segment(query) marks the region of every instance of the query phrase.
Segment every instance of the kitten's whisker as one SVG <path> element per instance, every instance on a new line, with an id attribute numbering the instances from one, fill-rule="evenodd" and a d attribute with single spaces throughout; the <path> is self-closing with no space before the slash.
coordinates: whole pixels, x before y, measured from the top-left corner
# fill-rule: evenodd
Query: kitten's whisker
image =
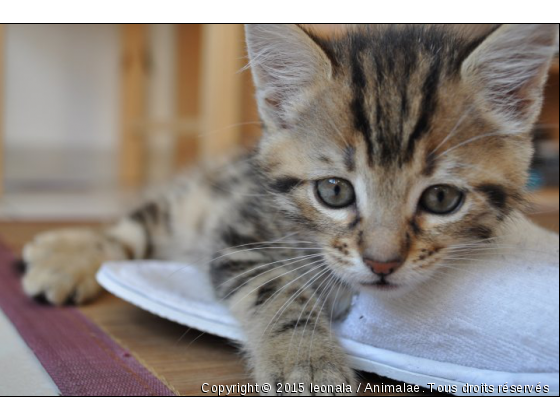
<path id="1" fill-rule="evenodd" d="M 431 151 L 429 155 L 430 157 L 432 156 L 451 139 L 462 124 L 467 117 L 471 112 L 473 107 L 469 107 L 465 112 L 460 118 L 456 124 L 449 133 L 440 143 L 435 149 Z"/>
<path id="2" fill-rule="evenodd" d="M 309 359 L 311 362 L 311 356 L 314 337 L 316 329 L 320 319 L 321 314 L 329 297 L 337 283 L 337 280 L 334 276 L 332 279 L 327 285 L 325 289 L 328 290 L 328 291 L 323 299 L 323 303 L 319 309 L 318 313 L 313 330 L 311 336 L 309 348 Z"/>
<path id="3" fill-rule="evenodd" d="M 275 245 L 310 244 L 316 244 L 315 242 L 307 241 L 262 241 L 264 242 L 259 242 L 247 243 L 240 245 L 229 247 L 217 251 L 214 253 L 220 253 L 226 251 L 234 250 L 245 247 L 250 246 L 271 245 Z"/>
<path id="4" fill-rule="evenodd" d="M 258 248 L 243 249 L 239 250 L 237 249 L 252 245 L 278 245 L 301 244 L 315 244 L 314 242 L 308 241 L 279 242 L 278 241 L 285 238 L 295 235 L 297 233 L 293 233 L 273 241 L 249 243 L 231 247 L 228 247 L 214 253 L 214 255 L 229 250 L 238 250 L 239 252 L 252 251 Z M 197 265 L 207 265 L 211 263 L 220 258 L 234 254 L 232 253 L 227 253 L 214 258 L 213 259 L 196 261 L 194 264 Z M 190 266 L 190 264 L 185 264 L 184 266 L 176 270 L 169 275 L 169 278 L 184 270 Z M 291 248 L 281 248 L 284 249 L 293 249 L 298 250 L 307 249 L 309 248 Z M 269 246 L 258 249 L 269 249 Z M 277 248 L 271 248 L 274 249 L 279 249 Z"/>
<path id="5" fill-rule="evenodd" d="M 499 235 L 474 241 L 464 242 L 466 243 L 459 243 L 448 246 L 444 249 L 451 250 L 459 248 L 473 247 L 483 247 L 487 246 L 498 247 L 503 246 L 519 248 L 509 243 L 501 243 L 497 241 L 501 239 L 505 239 L 518 236 L 518 234 L 514 233 L 510 233 L 512 234 Z"/>
<path id="6" fill-rule="evenodd" d="M 302 286 L 287 300 L 275 314 L 268 324 L 263 333 L 263 336 L 270 326 L 280 321 L 281 317 L 287 309 L 295 300 L 299 296 L 305 291 L 313 286 L 329 269 L 329 267 L 325 268 L 316 274 Z M 293 339 L 298 328 L 301 317 L 311 298 L 306 301 L 306 302 L 299 316 L 295 326 L 293 330 L 287 352 L 286 357 L 288 357 L 290 350 L 292 346 Z M 319 289 L 320 288 L 324 281 L 319 285 Z"/>
<path id="7" fill-rule="evenodd" d="M 446 269 L 450 269 L 463 272 L 473 276 L 478 276 L 481 274 L 479 273 L 475 273 L 469 270 L 462 268 L 458 267 L 455 265 L 445 264 L 441 264 L 440 262 L 439 267 L 441 267 Z"/>
<path id="8" fill-rule="evenodd" d="M 465 251 L 470 251 L 474 252 L 478 251 L 497 250 L 511 250 L 528 251 L 540 253 L 548 253 L 550 252 L 535 249 L 519 247 L 505 245 L 503 246 L 479 245 L 481 246 L 467 246 L 463 248 L 456 248 L 448 251 L 450 252 Z"/>
<path id="9" fill-rule="evenodd" d="M 182 333 L 180 337 L 176 340 L 175 345 L 176 347 L 185 336 L 194 328 L 190 327 L 183 333 Z"/>
<path id="10" fill-rule="evenodd" d="M 491 242 L 499 239 L 507 238 L 518 235 L 514 233 L 509 233 L 511 234 L 498 235 L 487 238 L 479 239 L 480 240 L 475 240 L 464 243 L 465 244 L 475 244 L 483 242 Z M 451 245 L 451 246 L 462 245 L 460 244 L 456 244 L 455 245 Z"/>
<path id="11" fill-rule="evenodd" d="M 263 337 L 269 327 L 273 324 L 275 320 L 278 321 L 288 307 L 292 303 L 309 287 L 320 277 L 327 272 L 328 272 L 329 268 L 326 263 L 321 266 L 322 270 L 314 275 L 311 279 L 306 282 L 285 302 L 282 305 L 271 319 L 264 330 L 262 335 Z M 281 288 L 283 289 L 294 282 L 296 280 L 293 280 Z"/>
<path id="12" fill-rule="evenodd" d="M 292 347 L 293 340 L 297 331 L 298 331 L 298 327 L 304 312 L 307 307 L 318 289 L 320 289 L 322 285 L 326 281 L 332 276 L 331 272 L 326 278 L 322 280 L 318 287 L 316 288 L 310 298 L 307 300 L 300 313 L 297 320 L 291 336 L 289 345 L 286 358 L 287 357 Z M 304 291 L 312 287 L 313 283 L 314 283 L 320 279 L 316 278 L 309 286 L 305 287 Z M 301 346 L 301 341 L 303 337 L 303 334 L 300 340 L 300 344 Z M 299 354 L 299 345 L 298 347 L 298 356 Z"/>
<path id="13" fill-rule="evenodd" d="M 441 254 L 447 257 L 454 257 L 477 258 L 482 258 L 488 261 L 488 257 L 496 257 L 515 256 L 520 257 L 526 254 L 525 253 L 519 252 L 512 250 L 505 250 L 500 252 L 499 249 L 496 253 L 493 249 L 488 251 L 482 251 L 478 252 L 468 251 L 451 253 Z M 554 256 L 554 254 L 543 254 L 546 255 Z"/>
<path id="14" fill-rule="evenodd" d="M 208 333 L 205 332 L 202 332 L 194 338 L 186 347 L 187 351 L 192 344 L 193 344 L 200 338 L 204 335 Z"/>
<path id="15" fill-rule="evenodd" d="M 297 235 L 297 232 L 293 232 L 273 240 L 268 241 L 254 242 L 245 243 L 240 245 L 223 248 L 215 252 L 218 253 L 243 247 L 251 245 L 253 246 L 257 245 L 272 244 L 293 244 L 297 243 L 316 244 L 316 242 L 310 241 L 304 241 L 300 240 L 292 241 L 285 241 L 289 238 Z"/>
<path id="16" fill-rule="evenodd" d="M 331 284 L 334 279 L 332 272 L 329 277 L 323 281 L 317 289 L 316 292 L 320 292 L 315 301 L 308 316 L 305 324 L 303 329 L 301 333 L 300 342 L 298 346 L 297 356 L 299 360 L 299 353 L 300 355 L 301 346 L 305 337 L 305 333 L 308 325 L 314 312 L 317 305 L 321 304 L 321 309 L 326 301 L 322 300 L 322 296 L 328 291 Z M 320 310 L 317 314 L 315 325 L 316 326 L 321 314 Z M 312 343 L 310 341 L 309 352 L 309 356 L 311 356 L 311 347 Z M 326 284 L 323 288 L 323 286 L 326 282 Z"/>
<path id="17" fill-rule="evenodd" d="M 302 286 L 298 290 L 293 296 L 288 299 L 276 313 L 269 323 L 267 329 L 269 328 L 275 317 L 277 323 L 283 314 L 292 303 L 304 292 L 308 289 L 312 287 L 314 283 L 318 281 L 323 275 L 329 271 L 328 265 L 325 269 L 318 273 L 309 280 Z M 291 348 L 292 341 L 300 321 L 303 312 L 309 303 L 310 299 L 308 299 L 305 304 L 299 316 L 291 338 L 289 347 L 288 348 L 288 353 Z"/>
<path id="18" fill-rule="evenodd" d="M 312 262 L 296 268 L 289 271 L 285 272 L 284 271 L 277 276 L 273 278 L 268 280 L 262 284 L 253 289 L 247 294 L 242 298 L 236 301 L 236 302 L 230 306 L 233 307 L 238 303 L 257 290 L 263 286 L 281 277 L 296 271 L 314 264 L 318 264 L 319 261 L 312 261 Z M 226 299 L 242 287 L 260 276 L 260 274 L 253 277 L 245 282 L 240 286 L 239 286 L 226 295 L 223 299 L 224 300 Z M 317 266 L 298 277 L 299 278 L 308 273 L 318 268 Z"/>
<path id="19" fill-rule="evenodd" d="M 478 259 L 472 258 L 454 257 L 443 257 L 445 261 L 464 261 L 483 262 L 488 262 L 488 259 L 482 258 Z"/>
<path id="20" fill-rule="evenodd" d="M 222 303 L 232 294 L 238 289 L 242 287 L 249 282 L 250 282 L 257 278 L 261 275 L 266 273 L 265 271 L 264 273 L 260 273 L 259 275 L 253 277 L 242 284 L 242 285 L 235 289 L 226 296 L 218 300 L 218 303 Z M 192 328 L 190 328 L 185 331 L 177 341 L 177 345 L 184 337 L 184 336 L 192 330 Z M 189 345 L 191 344 L 204 334 L 203 332 L 200 336 L 195 338 Z M 296 269 L 299 269 L 312 264 L 306 264 L 308 265 L 301 266 Z M 281 267 L 276 267 L 271 270 L 266 271 L 268 272 Z M 301 262 L 299 261 L 295 261 L 294 263 Z M 311 271 L 314 271 L 312 270 L 311 270 L 304 274 L 306 274 Z M 312 262 L 316 264 L 316 261 Z M 265 282 L 263 285 L 266 284 Z"/>
<path id="21" fill-rule="evenodd" d="M 489 246 L 481 246 L 479 247 L 466 247 L 462 249 L 457 249 L 449 251 L 449 253 L 463 251 L 469 251 L 473 252 L 480 251 L 480 252 L 485 251 L 502 251 L 500 250 L 508 251 L 531 252 L 544 255 L 558 255 L 555 253 L 541 250 L 526 248 L 511 246 L 493 246 L 495 247 Z"/>
<path id="22" fill-rule="evenodd" d="M 495 171 L 491 171 L 481 168 L 479 165 L 471 164 L 464 162 L 455 163 L 457 167 L 466 168 L 472 169 L 478 172 L 486 174 L 493 178 L 500 177 L 500 182 L 504 184 L 504 185 L 513 186 L 517 189 L 519 185 L 516 183 L 503 178 L 503 174 L 499 172 Z"/>
<path id="23" fill-rule="evenodd" d="M 305 332 L 310 319 L 313 313 L 315 308 L 320 301 L 320 296 L 322 296 L 323 292 L 322 288 L 325 283 L 329 284 L 333 277 L 333 273 L 331 273 L 326 279 L 322 281 L 320 285 L 316 288 L 309 300 L 306 304 L 299 317 L 296 325 L 299 325 L 299 322 L 304 310 L 311 299 L 321 290 L 320 292 L 315 301 L 307 319 L 303 329 L 301 335 L 300 341 L 298 346 L 297 359 L 299 359 L 300 349 L 301 351 L 301 345 L 305 336 Z"/>
<path id="24" fill-rule="evenodd" d="M 271 302 L 272 301 L 281 294 L 281 292 L 289 286 L 294 283 L 298 280 L 304 276 L 300 276 L 290 281 L 284 285 L 279 289 L 263 302 L 263 305 L 270 301 Z M 312 279 L 319 276 L 323 273 L 328 272 L 329 268 L 327 263 L 323 263 L 316 267 L 323 269 L 318 273 L 316 273 Z M 309 273 L 309 271 L 306 273 L 304 273 L 305 275 Z"/>
<path id="25" fill-rule="evenodd" d="M 282 260 L 276 261 L 271 262 L 254 267 L 250 269 L 224 281 L 221 285 L 224 285 L 244 275 L 254 271 L 271 265 L 280 264 L 289 261 L 293 261 L 286 264 L 283 264 L 266 271 L 260 274 L 265 274 L 270 271 L 273 271 L 274 269 L 284 267 L 288 265 L 312 258 L 317 257 L 322 255 L 320 252 L 315 254 L 307 255 L 290 258 Z"/>
<path id="26" fill-rule="evenodd" d="M 299 266 L 292 270 L 287 272 L 288 273 L 295 271 L 313 264 L 320 263 L 321 261 L 321 254 L 316 254 L 316 255 L 300 259 L 300 260 L 281 265 L 282 266 L 275 267 L 258 274 L 250 278 L 224 296 L 218 300 L 218 303 L 222 303 L 224 302 L 237 291 L 242 288 L 249 283 L 253 281 L 261 276 L 277 269 L 280 269 L 288 265 L 299 263 L 312 258 L 317 258 L 319 259 L 314 259 L 311 263 Z M 261 287 L 280 277 L 281 276 L 277 276 L 267 281 L 255 289 L 256 290 Z M 229 281 L 233 279 L 227 279 L 223 284 Z M 239 277 L 240 275 L 235 276 Z"/>
<path id="27" fill-rule="evenodd" d="M 177 341 L 177 343 L 182 340 L 187 333 L 193 329 L 191 328 L 190 328 L 185 331 Z M 218 300 L 218 303 L 223 303 L 227 297 L 226 295 L 226 297 L 222 297 L 222 298 Z M 255 279 L 256 278 L 258 278 L 258 276 L 254 276 L 246 282 L 243 284 L 245 284 Z M 192 341 L 195 341 L 198 337 L 194 340 Z M 274 280 L 273 278 L 271 281 Z M 266 284 L 265 282 L 263 285 Z M 303 267 L 298 267 L 301 268 Z M 263 274 L 265 273 L 260 273 Z M 310 271 L 312 271 L 311 269 Z M 232 306 L 233 308 L 233 305 Z"/>
<path id="28" fill-rule="evenodd" d="M 250 252 L 260 250 L 277 250 L 281 249 L 292 250 L 322 250 L 323 248 L 300 247 L 289 247 L 281 246 L 279 247 L 273 246 L 269 247 L 258 247 L 240 250 L 229 253 L 224 254 L 217 257 L 211 260 L 210 262 L 213 262 L 221 258 L 222 258 L 242 252 Z"/>
<path id="29" fill-rule="evenodd" d="M 332 337 L 333 330 L 332 332 L 332 327 L 334 316 L 334 311 L 336 307 L 336 304 L 341 287 L 342 289 L 343 283 L 340 279 L 339 281 L 339 285 L 337 289 L 337 291 L 335 295 L 331 310 L 330 319 L 330 333 L 331 337 Z"/>
<path id="30" fill-rule="evenodd" d="M 498 136 L 502 136 L 500 137 L 511 135 L 520 134 L 520 132 L 495 131 L 497 132 L 494 132 L 478 135 L 470 138 L 452 147 L 441 153 L 438 157 L 442 157 L 450 153 L 458 148 L 474 142 L 481 139 L 489 137 Z"/>
<path id="31" fill-rule="evenodd" d="M 332 118 L 326 118 L 326 120 L 330 127 L 331 127 L 335 130 L 337 134 L 340 138 L 346 145 L 346 146 L 350 146 L 350 144 L 347 138 L 343 136 L 336 124 L 333 123 L 334 119 Z"/>
<path id="32" fill-rule="evenodd" d="M 203 262 L 205 265 L 210 264 L 222 258 L 228 257 L 231 255 L 239 254 L 241 252 L 247 252 L 268 250 L 289 249 L 295 251 L 322 251 L 324 248 L 307 248 L 287 246 L 267 246 L 265 247 L 258 247 L 245 249 L 241 249 L 233 252 L 229 252 L 225 254 L 220 255 L 207 261 Z M 188 267 L 188 265 L 170 274 L 172 276 Z"/>
<path id="33" fill-rule="evenodd" d="M 315 266 L 310 269 L 302 274 L 292 281 L 292 282 L 297 280 L 302 277 L 315 270 L 324 267 L 327 263 L 320 263 L 320 261 L 313 261 L 313 262 L 300 266 L 295 269 L 285 272 L 280 273 L 279 275 L 268 280 L 258 286 L 250 291 L 230 306 L 231 309 L 237 304 L 252 294 L 260 288 L 270 283 L 275 280 L 293 272 L 309 266 L 315 264 Z M 244 285 L 252 281 L 261 275 L 258 275 L 253 277 L 244 283 Z M 231 293 L 221 299 L 223 300 L 233 293 Z"/>

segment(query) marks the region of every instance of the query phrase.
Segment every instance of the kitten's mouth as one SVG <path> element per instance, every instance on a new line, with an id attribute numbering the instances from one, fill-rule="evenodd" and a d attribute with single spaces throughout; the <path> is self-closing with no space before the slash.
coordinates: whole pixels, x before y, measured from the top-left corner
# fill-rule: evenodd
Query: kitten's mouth
<path id="1" fill-rule="evenodd" d="M 391 283 L 387 281 L 385 277 L 382 277 L 381 279 L 374 282 L 368 283 L 366 283 L 360 282 L 360 285 L 370 289 L 383 290 L 394 290 L 399 288 L 399 286 Z"/>

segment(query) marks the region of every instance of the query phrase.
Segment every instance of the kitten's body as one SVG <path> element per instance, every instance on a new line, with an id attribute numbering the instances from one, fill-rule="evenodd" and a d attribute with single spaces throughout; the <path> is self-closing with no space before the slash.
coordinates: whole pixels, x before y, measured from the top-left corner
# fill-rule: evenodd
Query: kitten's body
<path id="1" fill-rule="evenodd" d="M 61 304 L 71 298 L 80 303 L 100 292 L 93 275 L 103 260 L 154 258 L 187 261 L 209 271 L 218 296 L 226 302 L 249 336 L 246 350 L 258 381 L 327 384 L 353 383 L 353 375 L 330 328 L 331 320 L 345 311 L 352 292 L 363 290 L 390 294 L 396 289 L 403 291 L 438 274 L 444 265 L 498 236 L 505 220 L 519 214 L 531 150 L 529 133 L 540 108 L 542 89 L 555 35 L 553 25 L 504 26 L 475 36 L 435 27 L 358 28 L 336 41 L 323 41 L 293 25 L 256 25 L 248 28 L 248 41 L 265 133 L 255 153 L 221 169 L 189 173 L 163 195 L 103 232 L 73 231 L 42 234 L 24 249 L 24 257 L 31 267 L 24 279 L 24 288 L 31 297 L 43 294 L 52 303 Z M 426 203 L 438 206 L 450 201 L 445 194 L 459 196 L 451 212 L 426 211 L 424 195 L 435 185 L 439 192 Z M 342 191 L 352 195 L 345 205 L 324 201 L 323 193 L 338 199 Z"/>

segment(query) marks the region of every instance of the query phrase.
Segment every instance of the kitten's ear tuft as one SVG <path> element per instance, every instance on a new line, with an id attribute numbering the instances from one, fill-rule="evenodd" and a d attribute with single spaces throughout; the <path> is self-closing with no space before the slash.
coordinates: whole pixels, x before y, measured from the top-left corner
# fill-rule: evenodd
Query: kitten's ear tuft
<path id="1" fill-rule="evenodd" d="M 508 130 L 526 132 L 530 131 L 541 110 L 544 85 L 546 81 L 551 60 L 554 54 L 558 28 L 558 24 L 517 24 L 515 25 L 503 25 L 482 42 L 464 62 L 461 71 L 463 80 L 479 93 L 479 98 L 488 111 Z"/>
<path id="2" fill-rule="evenodd" d="M 325 52 L 310 35 L 297 25 L 293 24 L 247 24 L 245 30 L 250 63 L 257 92 L 257 98 L 260 112 L 266 123 L 273 123 L 280 127 L 289 125 L 290 115 L 290 110 L 297 102 L 305 88 L 315 82 L 331 76 L 332 68 L 331 62 Z"/>

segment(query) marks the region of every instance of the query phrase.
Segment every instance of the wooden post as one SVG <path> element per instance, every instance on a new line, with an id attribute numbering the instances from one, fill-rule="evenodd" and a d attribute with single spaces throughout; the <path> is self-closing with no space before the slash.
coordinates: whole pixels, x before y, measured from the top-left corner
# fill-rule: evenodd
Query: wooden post
<path id="1" fill-rule="evenodd" d="M 240 142 L 241 125 L 239 125 L 242 114 L 241 110 L 242 102 L 243 78 L 239 71 L 243 68 L 244 46 L 242 25 L 232 24 L 208 24 L 203 26 L 202 41 L 202 60 L 200 101 L 200 153 L 203 160 L 213 159 L 230 151 L 238 146 Z"/>
<path id="2" fill-rule="evenodd" d="M 176 45 L 176 24 L 150 24 L 149 29 L 148 46 L 149 44 L 150 69 L 147 87 L 146 114 L 148 122 L 155 125 L 160 124 L 169 125 L 171 129 L 159 130 L 146 130 L 146 146 L 147 158 L 144 163 L 146 180 L 149 185 L 158 185 L 169 181 L 174 173 L 175 156 L 177 129 L 172 129 L 177 125 L 176 108 Z"/>
<path id="3" fill-rule="evenodd" d="M 144 135 L 137 127 L 145 119 L 146 105 L 146 89 L 148 73 L 147 38 L 147 26 L 143 24 L 123 24 L 121 30 L 122 54 L 121 99 L 121 143 L 120 147 L 119 172 L 120 184 L 124 187 L 139 187 L 144 179 L 145 140 Z"/>
<path id="4" fill-rule="evenodd" d="M 176 166 L 181 167 L 195 162 L 198 156 L 200 101 L 201 62 L 202 34 L 202 24 L 178 24 L 177 29 L 177 61 L 176 81 L 177 89 L 177 116 L 182 121 L 196 121 L 192 131 L 179 133 L 177 143 Z"/>
<path id="5" fill-rule="evenodd" d="M 560 134 L 559 127 L 559 63 L 557 58 L 551 67 L 548 81 L 545 92 L 545 98 L 543 110 L 541 117 L 541 122 L 548 130 L 552 139 L 559 141 Z"/>

